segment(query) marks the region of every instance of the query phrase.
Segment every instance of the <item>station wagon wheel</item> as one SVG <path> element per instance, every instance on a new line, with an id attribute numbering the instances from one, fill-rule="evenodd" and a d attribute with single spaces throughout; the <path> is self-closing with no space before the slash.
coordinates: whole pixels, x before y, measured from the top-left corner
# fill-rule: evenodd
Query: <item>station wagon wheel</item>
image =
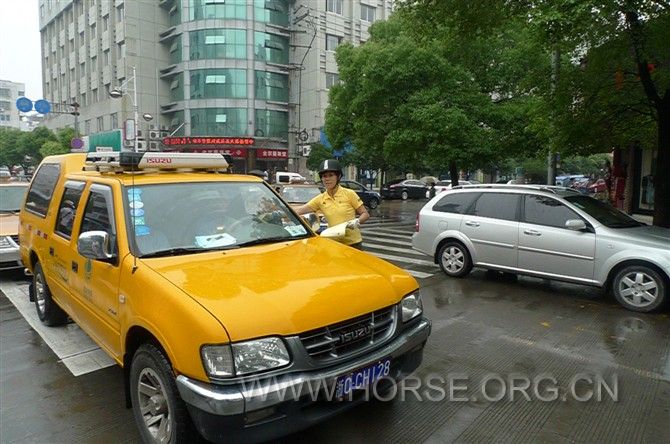
<path id="1" fill-rule="evenodd" d="M 48 326 L 57 326 L 65 324 L 68 318 L 67 314 L 53 301 L 50 289 L 47 284 L 41 264 L 37 262 L 34 269 L 34 297 L 37 314 L 41 322 Z"/>
<path id="2" fill-rule="evenodd" d="M 438 260 L 440 267 L 444 273 L 451 277 L 462 277 L 467 275 L 472 269 L 472 261 L 468 250 L 460 242 L 454 241 L 447 241 L 440 249 L 438 255 Z"/>
<path id="3" fill-rule="evenodd" d="M 630 310 L 641 312 L 650 312 L 658 308 L 664 303 L 666 296 L 666 285 L 664 279 L 658 272 L 651 268 L 643 265 L 634 265 L 623 268 L 615 277 L 612 286 L 614 295 L 618 302 L 626 308 Z"/>
<path id="4" fill-rule="evenodd" d="M 133 357 L 130 372 L 130 384 L 133 413 L 144 443 L 178 443 L 187 442 L 193 437 L 192 424 L 184 403 L 178 393 L 171 366 L 165 356 L 158 348 L 151 344 L 144 344 L 138 349 Z"/>
<path id="5" fill-rule="evenodd" d="M 378 201 L 376 198 L 372 198 L 368 203 L 368 207 L 371 209 L 376 209 L 378 205 L 379 202 Z"/>
<path id="6" fill-rule="evenodd" d="M 407 190 L 403 190 L 401 193 L 401 199 L 403 200 L 407 200 L 409 196 L 408 192 Z"/>

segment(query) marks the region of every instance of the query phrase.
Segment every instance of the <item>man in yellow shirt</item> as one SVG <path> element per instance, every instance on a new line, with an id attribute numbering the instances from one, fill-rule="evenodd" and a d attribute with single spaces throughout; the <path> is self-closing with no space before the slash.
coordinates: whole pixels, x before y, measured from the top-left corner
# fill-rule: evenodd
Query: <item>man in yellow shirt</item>
<path id="1" fill-rule="evenodd" d="M 326 189 L 323 193 L 315 197 L 305 204 L 297 209 L 298 214 L 304 214 L 312 212 L 321 212 L 325 217 L 330 227 L 343 223 L 348 222 L 345 236 L 338 241 L 355 248 L 362 249 L 362 239 L 360 225 L 368 219 L 369 215 L 362 201 L 354 191 L 340 186 L 342 171 L 338 161 L 333 159 L 323 160 L 319 170 L 319 175 Z"/>

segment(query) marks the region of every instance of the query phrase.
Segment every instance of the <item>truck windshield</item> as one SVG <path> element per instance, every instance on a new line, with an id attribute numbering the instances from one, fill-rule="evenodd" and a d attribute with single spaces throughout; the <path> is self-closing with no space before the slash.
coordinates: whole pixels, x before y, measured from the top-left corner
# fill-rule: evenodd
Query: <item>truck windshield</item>
<path id="1" fill-rule="evenodd" d="M 302 238 L 312 235 L 300 219 L 263 183 L 239 182 L 201 182 L 197 183 L 178 183 L 143 185 L 126 188 L 124 207 L 128 224 L 135 228 L 129 232 L 129 243 L 139 257 L 155 257 L 182 254 L 192 254 L 219 249 L 226 249 Z"/>

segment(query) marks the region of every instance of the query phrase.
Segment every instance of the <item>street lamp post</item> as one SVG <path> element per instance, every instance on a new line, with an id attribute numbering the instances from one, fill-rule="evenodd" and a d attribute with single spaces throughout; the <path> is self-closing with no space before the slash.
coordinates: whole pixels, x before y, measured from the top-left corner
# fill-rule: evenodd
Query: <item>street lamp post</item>
<path id="1" fill-rule="evenodd" d="M 134 152 L 138 152 L 138 126 L 139 122 L 138 111 L 137 90 L 136 83 L 136 69 L 133 65 L 132 70 L 133 74 L 131 78 L 126 80 L 117 88 L 109 91 L 109 96 L 113 98 L 121 98 L 125 94 L 127 94 L 128 82 L 132 81 L 132 96 L 130 96 L 133 104 L 134 119 L 133 124 L 134 148 Z"/>

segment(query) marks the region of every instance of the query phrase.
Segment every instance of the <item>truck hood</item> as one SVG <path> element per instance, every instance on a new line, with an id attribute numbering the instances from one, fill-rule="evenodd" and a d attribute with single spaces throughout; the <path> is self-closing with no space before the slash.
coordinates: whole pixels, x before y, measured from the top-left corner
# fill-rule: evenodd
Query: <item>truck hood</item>
<path id="1" fill-rule="evenodd" d="M 14 235 L 18 234 L 19 228 L 19 218 L 17 213 L 0 213 L 0 236 Z"/>
<path id="2" fill-rule="evenodd" d="M 305 239 L 239 249 L 167 258 L 146 259 L 142 261 L 191 297 L 222 322 L 233 341 L 271 335 L 292 335 L 346 320 L 399 302 L 402 297 L 418 288 L 416 280 L 403 270 L 374 256 L 324 238 L 314 237 Z"/>

